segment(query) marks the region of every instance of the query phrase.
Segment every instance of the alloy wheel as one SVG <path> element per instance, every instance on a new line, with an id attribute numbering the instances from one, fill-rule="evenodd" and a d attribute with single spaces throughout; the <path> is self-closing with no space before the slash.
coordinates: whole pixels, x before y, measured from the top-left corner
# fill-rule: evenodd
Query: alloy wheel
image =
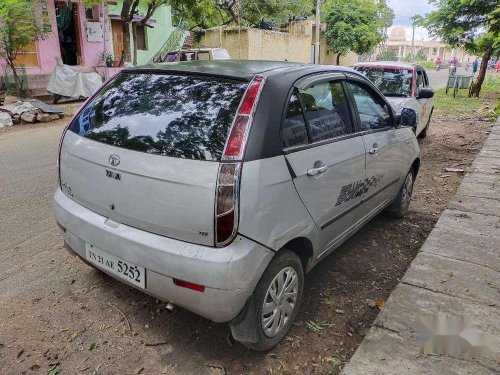
<path id="1" fill-rule="evenodd" d="M 266 293 L 263 303 L 261 317 L 261 323 L 263 331 L 267 337 L 273 337 L 278 334 L 292 317 L 293 313 L 297 306 L 297 301 L 299 286 L 298 275 L 294 268 L 290 267 L 286 267 L 279 271 L 270 284 Z"/>

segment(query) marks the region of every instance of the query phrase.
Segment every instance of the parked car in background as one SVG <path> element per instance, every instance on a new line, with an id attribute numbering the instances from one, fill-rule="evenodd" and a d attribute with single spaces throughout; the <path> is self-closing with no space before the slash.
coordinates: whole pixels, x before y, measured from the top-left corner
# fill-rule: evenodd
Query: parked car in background
<path id="1" fill-rule="evenodd" d="M 410 63 L 403 63 L 388 61 L 377 61 L 373 62 L 364 62 L 355 64 L 353 68 L 368 78 L 384 95 L 396 111 L 406 108 L 412 108 L 418 113 L 418 122 L 414 129 L 416 135 L 421 139 L 426 137 L 434 107 L 433 100 L 434 91 L 430 85 L 426 71 L 421 65 Z"/>
<path id="2" fill-rule="evenodd" d="M 226 49 L 218 48 L 205 48 L 202 47 L 198 48 L 194 48 L 184 49 L 167 53 L 164 58 L 163 62 L 191 61 L 202 60 L 226 60 L 230 59 L 230 55 Z"/>
<path id="3" fill-rule="evenodd" d="M 67 249 L 98 269 L 127 284 L 164 301 L 181 306 L 216 322 L 230 322 L 231 332 L 236 340 L 256 350 L 269 350 L 285 336 L 298 312 L 303 293 L 304 275 L 383 209 L 400 218 L 407 212 L 420 163 L 419 148 L 411 128 L 416 122 L 416 112 L 405 108 L 397 115 L 389 103 L 365 77 L 350 68 L 265 61 L 196 61 L 191 63 L 160 64 L 124 69 L 93 96 L 76 115 L 62 136 L 59 154 L 59 184 L 54 197 L 54 211 Z"/>

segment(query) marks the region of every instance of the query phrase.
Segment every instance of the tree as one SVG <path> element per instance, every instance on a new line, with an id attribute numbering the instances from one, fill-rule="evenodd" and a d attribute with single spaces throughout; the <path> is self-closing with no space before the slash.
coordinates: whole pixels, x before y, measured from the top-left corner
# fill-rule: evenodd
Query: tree
<path id="1" fill-rule="evenodd" d="M 23 83 L 17 71 L 18 67 L 16 61 L 17 56 L 30 44 L 46 36 L 42 26 L 37 20 L 35 16 L 36 10 L 31 0 L 0 0 L 0 57 L 4 59 L 9 67 L 12 71 L 16 87 L 20 94 L 24 92 Z"/>
<path id="2" fill-rule="evenodd" d="M 327 25 L 325 36 L 326 41 L 330 49 L 337 54 L 337 65 L 339 65 L 341 56 L 353 51 L 360 55 L 369 52 L 375 48 L 377 44 L 384 40 L 384 35 L 383 31 L 389 21 L 387 11 L 381 7 L 383 6 L 387 7 L 386 3 L 373 0 L 330 0 L 324 6 L 324 18 Z"/>
<path id="3" fill-rule="evenodd" d="M 439 37 L 446 43 L 453 47 L 461 47 L 470 52 L 482 55 L 481 65 L 476 82 L 473 86 L 471 92 L 473 96 L 478 97 L 484 80 L 489 59 L 494 55 L 500 54 L 500 8 L 497 0 L 429 0 L 435 5 L 436 9 L 427 14 L 424 23 L 432 36 Z"/>
<path id="4" fill-rule="evenodd" d="M 197 27 L 206 28 L 223 25 L 236 25 L 240 23 L 245 26 L 255 26 L 263 19 L 275 19 L 280 23 L 292 16 L 309 15 L 313 7 L 313 0 L 307 0 L 213 0 L 170 0 L 169 2 L 174 10 L 183 18 L 187 20 L 191 28 Z"/>

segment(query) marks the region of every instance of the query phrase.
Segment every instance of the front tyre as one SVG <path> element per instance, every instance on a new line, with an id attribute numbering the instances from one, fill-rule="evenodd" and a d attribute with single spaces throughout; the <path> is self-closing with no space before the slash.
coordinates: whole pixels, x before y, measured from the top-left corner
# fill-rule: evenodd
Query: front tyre
<path id="1" fill-rule="evenodd" d="M 415 178 L 413 167 L 412 167 L 406 176 L 403 184 L 396 198 L 392 204 L 387 208 L 387 212 L 394 217 L 401 218 L 405 216 L 408 211 L 413 191 L 413 186 Z"/>
<path id="2" fill-rule="evenodd" d="M 304 276 L 302 263 L 296 254 L 288 250 L 284 249 L 279 252 L 271 261 L 256 287 L 253 294 L 253 298 L 255 310 L 255 314 L 248 314 L 246 318 L 254 321 L 246 322 L 254 326 L 255 338 L 252 342 L 241 342 L 246 346 L 254 350 L 261 351 L 266 351 L 272 348 L 282 340 L 289 330 L 298 312 L 303 292 Z"/>

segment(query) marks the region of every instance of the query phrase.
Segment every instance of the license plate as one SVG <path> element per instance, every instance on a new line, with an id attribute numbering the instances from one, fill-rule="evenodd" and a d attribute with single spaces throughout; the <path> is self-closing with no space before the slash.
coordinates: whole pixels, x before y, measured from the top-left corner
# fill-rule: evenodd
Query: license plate
<path id="1" fill-rule="evenodd" d="M 115 275 L 119 278 L 125 280 L 142 288 L 145 289 L 145 268 L 124 260 L 109 253 L 93 245 L 86 243 L 86 259 L 91 263 Z"/>

